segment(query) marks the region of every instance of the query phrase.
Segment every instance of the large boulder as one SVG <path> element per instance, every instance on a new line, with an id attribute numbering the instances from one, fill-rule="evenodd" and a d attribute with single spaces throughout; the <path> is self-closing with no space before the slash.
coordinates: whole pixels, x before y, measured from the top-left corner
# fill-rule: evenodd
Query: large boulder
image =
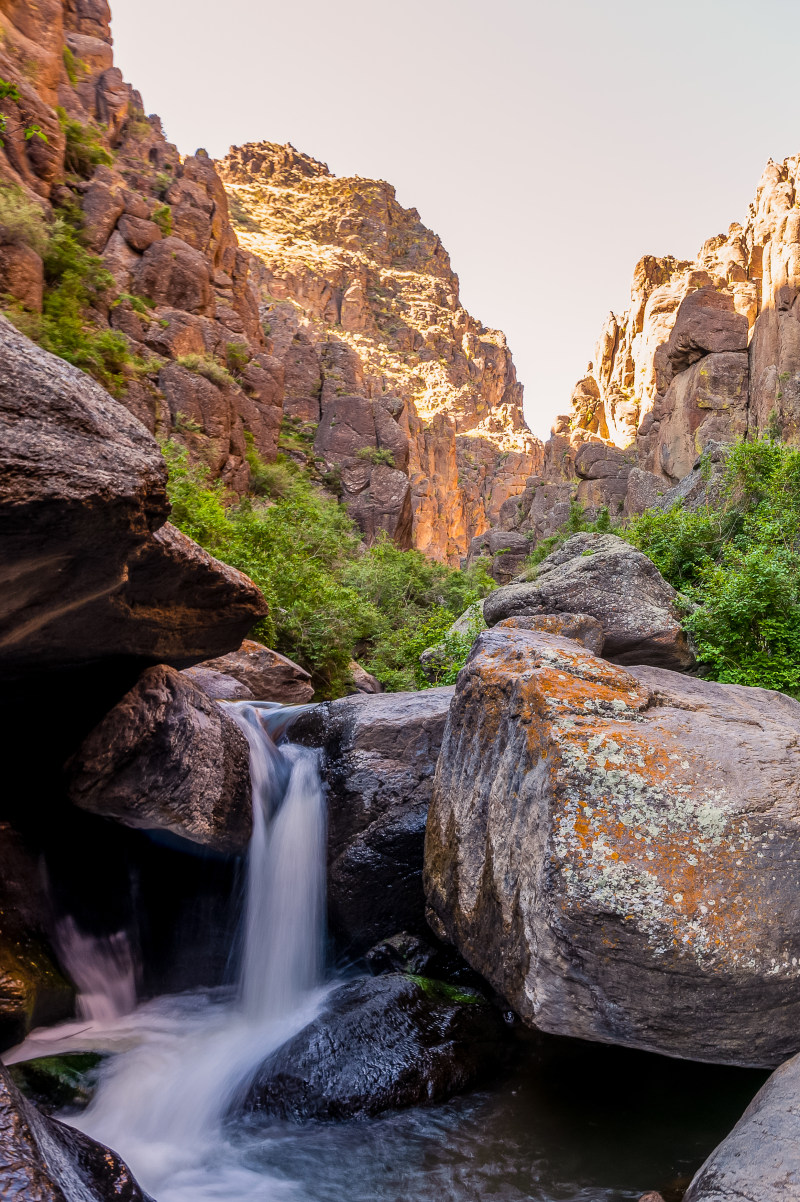
<path id="1" fill-rule="evenodd" d="M 760 1090 L 732 1131 L 699 1169 L 684 1197 L 684 1202 L 792 1202 L 800 1196 L 800 1056 L 795 1056 L 777 1069 Z"/>
<path id="2" fill-rule="evenodd" d="M 4 583 L 0 605 L 0 665 L 6 682 L 39 671 L 71 667 L 125 655 L 183 667 L 236 646 L 252 624 L 267 612 L 264 597 L 248 577 L 218 562 L 165 522 L 169 512 L 165 463 L 156 442 L 146 429 L 87 375 L 27 340 L 0 316 L 0 539 L 3 545 Z"/>
<path id="3" fill-rule="evenodd" d="M 390 1109 L 433 1104 L 473 1085 L 498 1066 L 504 1027 L 498 1013 L 480 994 L 434 981 L 395 973 L 349 982 L 332 993 L 322 1014 L 268 1058 L 250 1084 L 243 1108 L 284 1118 L 332 1120 L 374 1115 Z"/>
<path id="4" fill-rule="evenodd" d="M 484 618 L 489 627 L 507 618 L 561 613 L 584 614 L 596 618 L 604 630 L 603 656 L 622 664 L 649 664 L 675 670 L 687 670 L 695 661 L 686 633 L 681 628 L 677 593 L 663 578 L 651 560 L 616 535 L 580 533 L 571 537 L 540 564 L 534 580 L 501 587 L 489 595 L 484 602 Z"/>
<path id="5" fill-rule="evenodd" d="M 453 690 L 450 686 L 415 693 L 359 694 L 320 705 L 298 718 L 289 732 L 293 740 L 324 749 L 321 769 L 328 796 L 328 891 L 330 920 L 333 931 L 348 948 L 359 953 L 400 930 L 426 932 L 422 869 L 426 818 L 435 768 Z"/>
<path id="6" fill-rule="evenodd" d="M 800 1048 L 800 870 L 795 852 L 800 832 L 794 782 L 800 777 L 800 703 L 777 692 L 708 682 L 652 667 L 623 669 L 560 637 L 517 629 L 493 629 L 482 634 L 458 680 L 437 768 L 426 838 L 425 881 L 431 926 L 503 995 L 526 1023 L 550 1032 L 720 1063 L 772 1067 Z"/>
<path id="7" fill-rule="evenodd" d="M 248 744 L 246 738 L 226 712 L 186 675 L 165 666 L 148 668 L 135 685 L 88 736 L 69 766 L 69 798 L 83 809 L 115 819 L 130 827 L 166 830 L 226 853 L 239 853 L 247 846 L 252 826 Z"/>
<path id="8" fill-rule="evenodd" d="M 238 649 L 199 665 L 205 669 L 212 669 L 236 680 L 248 688 L 253 698 L 260 701 L 271 701 L 289 705 L 305 704 L 313 699 L 314 691 L 310 673 L 290 659 L 253 640 L 244 640 Z"/>
<path id="9" fill-rule="evenodd" d="M 24 1099 L 11 1080 L 7 1070 L 0 1064 L 0 1196 L 8 1202 L 109 1202 L 151 1202 L 135 1180 L 126 1165 L 113 1151 L 63 1123 L 40 1114 L 33 1105 Z"/>

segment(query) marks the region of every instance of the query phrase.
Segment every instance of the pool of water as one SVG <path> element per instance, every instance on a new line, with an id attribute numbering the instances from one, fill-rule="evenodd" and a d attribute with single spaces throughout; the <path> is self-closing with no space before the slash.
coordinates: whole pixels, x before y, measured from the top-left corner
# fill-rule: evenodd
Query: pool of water
<path id="1" fill-rule="evenodd" d="M 95 1104 L 82 1115 L 62 1117 L 115 1148 L 158 1202 L 416 1202 L 629 1202 L 648 1190 L 660 1190 L 668 1202 L 678 1202 L 696 1169 L 735 1123 L 767 1075 L 759 1072 L 688 1063 L 621 1049 L 516 1031 L 507 1064 L 488 1087 L 442 1104 L 360 1121 L 294 1124 L 251 1118 L 219 1124 L 207 1112 L 210 1098 L 196 1112 L 191 1105 L 210 1069 L 221 1083 L 220 1057 L 251 1057 L 245 1028 L 232 1039 L 228 998 L 199 993 L 147 1003 L 131 1015 L 94 1031 L 78 1025 L 37 1034 L 13 1058 L 92 1047 L 119 1052 L 109 1062 Z M 172 1112 L 183 1111 L 186 1123 L 173 1123 Z"/>

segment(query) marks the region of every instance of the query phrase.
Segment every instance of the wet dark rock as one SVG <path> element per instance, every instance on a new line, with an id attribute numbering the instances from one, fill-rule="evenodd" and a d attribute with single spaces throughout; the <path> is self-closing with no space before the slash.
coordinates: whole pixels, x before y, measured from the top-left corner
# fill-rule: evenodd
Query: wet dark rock
<path id="1" fill-rule="evenodd" d="M 43 1115 L 20 1094 L 5 1068 L 0 1065 L 0 1196 L 7 1202 L 111 1202 L 152 1202 L 140 1187 L 125 1164 L 114 1152 L 67 1125 Z"/>
<path id="2" fill-rule="evenodd" d="M 48 1056 L 12 1064 L 8 1070 L 13 1081 L 22 1094 L 45 1114 L 68 1109 L 77 1111 L 85 1108 L 93 1098 L 99 1078 L 99 1070 L 106 1056 L 95 1052 L 72 1052 L 61 1055 Z"/>
<path id="3" fill-rule="evenodd" d="M 563 613 L 591 615 L 601 624 L 604 637 L 603 655 L 617 663 L 651 665 L 681 671 L 692 667 L 695 659 L 686 634 L 682 629 L 677 593 L 663 578 L 649 558 L 615 535 L 580 533 L 571 537 L 540 564 L 535 579 L 528 583 L 515 583 L 495 590 L 484 601 L 484 618 L 490 627 L 507 618 Z"/>
<path id="4" fill-rule="evenodd" d="M 436 1103 L 477 1083 L 497 1067 L 503 1036 L 503 1024 L 495 1009 L 478 994 L 425 978 L 391 974 L 349 982 L 333 992 L 322 1014 L 274 1054 L 261 1066 L 244 1099 L 244 1108 L 283 1118 L 335 1120 L 378 1114 L 387 1110 Z"/>
<path id="5" fill-rule="evenodd" d="M 462 986 L 487 994 L 490 990 L 486 983 L 462 958 L 453 947 L 436 940 L 431 933 L 425 938 L 406 932 L 400 932 L 380 942 L 367 951 L 364 958 L 373 975 L 399 972 L 433 978 L 439 981 Z"/>
<path id="6" fill-rule="evenodd" d="M 252 827 L 248 745 L 245 737 L 221 705 L 211 699 L 189 677 L 164 665 L 147 669 L 136 684 L 90 734 L 69 766 L 69 797 L 76 805 L 135 828 L 163 829 L 226 853 L 239 853 L 247 846 Z"/>
<path id="7" fill-rule="evenodd" d="M 412 693 L 360 694 L 323 704 L 300 716 L 291 728 L 291 740 L 324 749 L 321 772 L 328 792 L 328 872 L 330 924 L 336 936 L 350 951 L 361 952 L 401 930 L 423 935 L 427 932 L 421 877 L 427 812 L 435 768 L 453 689 L 449 687 Z"/>
<path id="8" fill-rule="evenodd" d="M 791 1202 L 800 1196 L 800 1056 L 794 1056 L 775 1071 L 759 1091 L 734 1128 L 700 1168 L 685 1195 L 684 1202 Z"/>

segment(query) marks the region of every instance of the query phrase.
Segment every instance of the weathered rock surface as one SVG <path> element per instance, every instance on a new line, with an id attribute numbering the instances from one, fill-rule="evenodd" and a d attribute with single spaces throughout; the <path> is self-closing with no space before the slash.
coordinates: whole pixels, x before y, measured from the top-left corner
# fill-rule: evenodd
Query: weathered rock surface
<path id="1" fill-rule="evenodd" d="M 229 701 L 256 700 L 249 688 L 233 677 L 210 668 L 199 665 L 183 670 L 182 674 L 203 691 L 210 699 Z"/>
<path id="2" fill-rule="evenodd" d="M 556 635 L 578 643 L 596 655 L 602 655 L 605 639 L 603 626 L 597 619 L 586 614 L 576 613 L 558 613 L 532 616 L 518 616 L 506 618 L 496 623 L 497 630 L 519 629 Z"/>
<path id="3" fill-rule="evenodd" d="M 504 336 L 473 319 L 460 304 L 458 281 L 439 239 L 420 222 L 418 212 L 400 207 L 390 184 L 361 178 L 337 179 L 326 166 L 288 146 L 261 143 L 235 147 L 218 167 L 231 198 L 239 242 L 261 260 L 252 273 L 259 290 L 272 353 L 283 363 L 286 383 L 285 412 L 295 421 L 319 424 L 316 448 L 330 468 L 341 472 L 342 497 L 368 538 L 385 529 L 401 546 L 413 545 L 437 558 L 457 563 L 473 537 L 497 521 L 502 503 L 522 491 L 525 479 L 538 465 L 542 446 L 527 429 L 522 414 L 522 392 Z M 392 454 L 393 466 L 354 459 L 354 452 L 371 448 Z"/>
<path id="4" fill-rule="evenodd" d="M 540 564 L 535 579 L 529 583 L 516 583 L 495 590 L 484 601 L 484 618 L 490 627 L 507 618 L 557 614 L 585 614 L 599 621 L 603 634 L 603 654 L 616 662 L 630 664 L 651 664 L 675 670 L 687 670 L 695 661 L 685 632 L 681 629 L 677 595 L 646 556 L 615 535 L 575 534 Z"/>
<path id="5" fill-rule="evenodd" d="M 109 713 L 85 741 L 69 767 L 69 796 L 77 806 L 136 828 L 163 829 L 224 852 L 239 853 L 247 846 L 252 826 L 248 742 L 229 716 L 185 675 L 163 665 L 147 669 L 132 690 Z"/>
<path id="6" fill-rule="evenodd" d="M 153 1202 L 140 1188 L 127 1167 L 114 1152 L 67 1125 L 41 1114 L 21 1096 L 5 1068 L 0 1065 L 0 1195 L 9 1202 L 107 1202 L 112 1198 L 121 1202 Z"/>
<path id="7" fill-rule="evenodd" d="M 777 1069 L 758 1093 L 730 1134 L 711 1155 L 697 1173 L 684 1197 L 684 1202 L 788 1202 L 800 1195 L 800 1109 L 797 1104 L 800 1093 L 800 1057 L 795 1056 Z"/>
<path id="8" fill-rule="evenodd" d="M 247 577 L 215 560 L 167 524 L 166 468 L 157 444 L 145 428 L 88 376 L 30 342 L 0 316 L 0 350 L 4 366 L 0 382 L 0 532 L 4 549 L 5 584 L 0 605 L 0 661 L 7 677 L 46 667 L 70 666 L 105 657 L 129 655 L 186 665 L 233 646 L 267 608 L 262 595 Z"/>
<path id="9" fill-rule="evenodd" d="M 328 893 L 331 926 L 341 941 L 353 951 L 364 951 L 380 940 L 401 930 L 424 933 L 426 929 L 421 875 L 427 808 L 447 712 L 453 693 L 452 688 L 437 688 L 416 693 L 360 694 L 321 705 L 296 720 L 291 729 L 291 740 L 323 748 L 322 776 L 328 792 Z"/>
<path id="10" fill-rule="evenodd" d="M 237 650 L 198 665 L 203 669 L 213 669 L 237 680 L 249 690 L 253 699 L 260 701 L 273 701 L 288 705 L 306 704 L 313 698 L 314 690 L 310 674 L 293 661 L 255 641 L 246 639 Z"/>
<path id="11" fill-rule="evenodd" d="M 653 667 L 624 668 L 607 663 L 565 639 L 527 631 L 494 629 L 481 635 L 458 681 L 438 763 L 427 828 L 425 878 L 431 924 L 504 996 L 524 1021 L 543 1030 L 719 1063 L 772 1067 L 797 1050 L 800 1013 L 797 839 L 800 820 L 794 783 L 800 770 L 800 704 L 784 694 L 706 682 Z"/>
<path id="12" fill-rule="evenodd" d="M 434 981 L 397 974 L 388 974 L 375 978 L 360 979 L 341 986 L 332 994 L 322 1014 L 266 1061 L 251 1084 L 244 1105 L 249 1109 L 285 1118 L 335 1120 L 379 1114 L 386 1110 L 433 1104 L 470 1087 L 499 1066 L 503 1031 L 498 1013 L 479 995 Z"/>

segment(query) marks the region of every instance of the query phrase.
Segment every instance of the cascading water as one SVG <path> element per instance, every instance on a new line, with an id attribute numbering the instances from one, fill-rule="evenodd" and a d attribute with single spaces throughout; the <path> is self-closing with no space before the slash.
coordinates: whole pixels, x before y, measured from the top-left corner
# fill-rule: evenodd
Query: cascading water
<path id="1" fill-rule="evenodd" d="M 116 1056 L 90 1108 L 72 1123 L 120 1152 L 144 1187 L 164 1202 L 195 1202 L 202 1197 L 232 1202 L 253 1197 L 281 1198 L 281 1187 L 264 1194 L 269 1178 L 241 1167 L 226 1141 L 223 1123 L 229 1104 L 266 1056 L 316 1015 L 325 992 L 320 988 L 324 937 L 325 811 L 315 752 L 295 746 L 277 747 L 275 741 L 297 711 L 267 703 L 236 703 L 227 708 L 248 739 L 253 793 L 253 833 L 249 850 L 246 901 L 238 987 L 235 993 L 202 992 L 148 1002 L 120 1022 L 113 1013 L 94 1014 L 97 1021 L 74 1037 L 53 1038 L 60 1052 L 82 1047 L 131 1048 Z M 96 995 L 100 968 L 90 956 L 96 971 L 89 990 Z M 76 932 L 67 927 L 68 941 L 75 943 Z"/>
<path id="2" fill-rule="evenodd" d="M 68 975 L 78 988 L 77 1007 L 80 1018 L 99 1025 L 108 1024 L 132 1012 L 136 1005 L 136 978 L 134 958 L 126 931 L 119 931 L 107 937 L 96 937 L 83 932 L 70 915 L 58 922 L 55 941 L 60 960 Z"/>

